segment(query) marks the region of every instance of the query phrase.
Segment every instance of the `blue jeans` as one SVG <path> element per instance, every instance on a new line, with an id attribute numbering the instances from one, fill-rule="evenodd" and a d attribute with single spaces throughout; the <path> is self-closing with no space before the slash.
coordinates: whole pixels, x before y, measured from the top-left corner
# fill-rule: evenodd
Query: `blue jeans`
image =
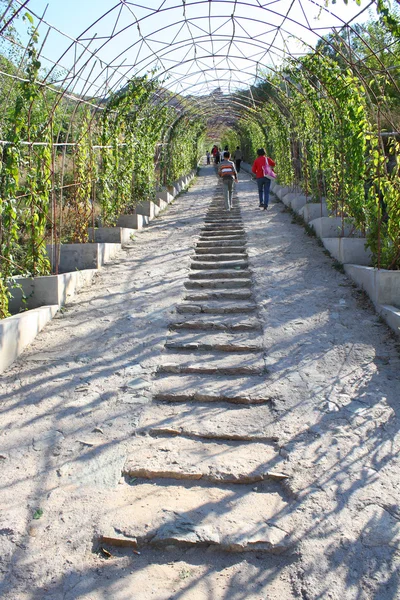
<path id="1" fill-rule="evenodd" d="M 269 202 L 269 194 L 271 182 L 271 180 L 266 177 L 261 177 L 256 179 L 259 195 L 259 201 L 260 205 L 268 206 Z"/>

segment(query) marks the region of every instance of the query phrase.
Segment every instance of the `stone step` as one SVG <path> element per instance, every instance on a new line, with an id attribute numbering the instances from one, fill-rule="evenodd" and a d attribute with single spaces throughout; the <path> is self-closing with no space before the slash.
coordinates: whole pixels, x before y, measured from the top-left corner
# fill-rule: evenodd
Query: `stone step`
<path id="1" fill-rule="evenodd" d="M 206 225 L 201 228 L 201 231 L 209 234 L 214 233 L 218 234 L 219 233 L 244 233 L 245 231 L 243 227 L 238 225 L 225 225 L 217 224 L 215 225 Z"/>
<path id="2" fill-rule="evenodd" d="M 225 224 L 233 225 L 233 224 L 241 226 L 243 225 L 243 221 L 241 217 L 234 217 L 236 218 L 225 216 L 227 217 L 208 217 L 206 216 L 204 223 L 207 225 L 227 225 Z"/>
<path id="3" fill-rule="evenodd" d="M 219 246 L 207 244 L 201 246 L 197 245 L 195 249 L 196 254 L 201 255 L 214 255 L 218 254 L 227 255 L 247 254 L 246 249 L 245 243 L 240 246 L 236 245 L 228 246 Z"/>
<path id="4" fill-rule="evenodd" d="M 231 211 L 227 212 L 225 208 L 221 206 L 217 207 L 218 206 L 214 206 L 208 210 L 207 210 L 206 214 L 206 218 L 241 218 L 241 211 L 239 207 L 235 207 L 235 205 Z"/>
<path id="5" fill-rule="evenodd" d="M 209 251 L 207 253 L 200 250 L 200 253 L 196 248 L 195 253 L 195 259 L 207 262 L 211 262 L 225 261 L 227 262 L 232 261 L 236 261 L 245 260 L 248 255 L 244 250 L 242 253 L 235 253 L 231 252 L 225 253 L 222 252 L 218 253 L 213 253 Z"/>
<path id="6" fill-rule="evenodd" d="M 199 238 L 199 242 L 208 243 L 222 242 L 225 243 L 229 241 L 244 243 L 246 242 L 246 237 L 244 233 L 234 234 L 226 233 L 223 235 L 219 235 L 217 231 L 216 233 L 206 234 L 201 234 Z"/>
<path id="7" fill-rule="evenodd" d="M 220 248 L 222 252 L 227 251 L 231 248 L 235 248 L 246 249 L 246 242 L 242 242 L 234 240 L 217 240 L 211 239 L 213 240 L 198 241 L 196 245 L 196 249 L 205 248 Z"/>
<path id="8" fill-rule="evenodd" d="M 267 403 L 274 399 L 274 394 L 269 394 L 265 376 L 236 376 L 210 377 L 202 375 L 169 375 L 156 378 L 153 383 L 154 387 L 154 399 L 169 402 L 205 402 L 220 403 L 218 402 L 246 405 L 254 405 Z"/>
<path id="9" fill-rule="evenodd" d="M 203 404 L 192 404 L 189 411 L 185 404 L 179 403 L 169 404 L 165 403 L 153 403 L 150 410 L 143 411 L 138 426 L 140 431 L 145 431 L 151 435 L 166 436 L 183 435 L 191 438 L 225 440 L 278 442 L 277 429 L 277 417 L 276 413 L 269 404 L 250 406 L 245 410 L 239 405 L 232 405 L 228 407 L 224 404 L 209 403 Z"/>
<path id="10" fill-rule="evenodd" d="M 209 486 L 199 481 L 178 482 L 173 486 L 143 481 L 139 487 L 134 480 L 133 485 L 118 486 L 118 492 L 110 492 L 106 498 L 98 528 L 99 533 L 98 542 L 104 547 L 129 547 L 138 551 L 148 546 L 169 551 L 179 548 L 207 548 L 211 546 L 222 552 L 249 552 L 281 554 L 295 548 L 297 541 L 291 529 L 288 513 L 289 503 L 280 484 L 274 481 L 260 482 L 255 489 L 253 484 L 240 486 L 230 484 Z"/>
<path id="11" fill-rule="evenodd" d="M 217 300 L 221 301 L 230 299 L 231 300 L 240 300 L 245 301 L 253 297 L 251 290 L 230 291 L 220 290 L 222 291 L 201 292 L 197 292 L 189 293 L 184 296 L 184 300 L 191 301 L 202 301 Z"/>
<path id="12" fill-rule="evenodd" d="M 171 332 L 167 339 L 165 346 L 170 349 L 188 351 L 202 350 L 228 352 L 263 352 L 263 339 L 258 333 L 248 332 L 243 333 L 239 332 L 229 333 L 209 333 L 189 331 L 180 331 L 176 332 Z"/>
<path id="13" fill-rule="evenodd" d="M 149 436 L 142 436 L 136 438 L 129 446 L 127 453 L 127 459 L 123 468 L 123 476 L 134 477 L 149 479 L 179 479 L 202 480 L 217 483 L 248 484 L 273 479 L 276 472 L 276 479 L 284 479 L 283 466 L 283 460 L 272 444 L 264 442 L 239 442 L 219 440 L 201 440 L 178 436 L 171 438 L 156 438 Z"/>
<path id="14" fill-rule="evenodd" d="M 183 315 L 176 315 L 175 321 L 170 323 L 170 329 L 176 331 L 186 329 L 194 330 L 223 331 L 227 332 L 234 331 L 261 331 L 262 329 L 260 321 L 256 318 L 248 317 L 244 317 L 236 315 L 217 315 L 201 314 L 194 317 L 189 315 L 186 317 Z"/>
<path id="15" fill-rule="evenodd" d="M 216 302 L 209 301 L 206 303 L 200 303 L 194 304 L 188 303 L 184 303 L 177 305 L 176 309 L 179 314 L 225 314 L 252 313 L 257 310 L 257 305 L 253 302 L 243 302 L 235 303 L 227 301 L 223 302 L 222 301 Z"/>
<path id="16" fill-rule="evenodd" d="M 266 371 L 265 363 L 262 353 L 255 354 L 251 353 L 245 354 L 218 352 L 198 352 L 195 354 L 176 352 L 166 349 L 161 355 L 157 371 L 160 373 L 187 374 L 203 374 L 218 375 L 222 374 L 231 375 L 263 375 Z"/>
<path id="17" fill-rule="evenodd" d="M 247 260 L 243 259 L 239 260 L 225 261 L 224 260 L 212 262 L 213 261 L 206 261 L 194 260 L 192 259 L 190 267 L 192 270 L 215 269 L 231 269 L 236 267 L 242 269 L 246 269 L 249 264 Z"/>
<path id="18" fill-rule="evenodd" d="M 250 269 L 242 269 L 226 269 L 218 270 L 220 269 L 210 270 L 194 270 L 189 272 L 189 280 L 214 279 L 235 279 L 239 278 L 246 279 L 250 279 L 252 275 Z"/>
<path id="19" fill-rule="evenodd" d="M 193 280 L 185 281 L 184 285 L 186 289 L 229 289 L 234 288 L 238 289 L 243 288 L 250 288 L 252 284 L 251 279 L 242 277 L 244 278 L 232 279 L 215 279 Z"/>

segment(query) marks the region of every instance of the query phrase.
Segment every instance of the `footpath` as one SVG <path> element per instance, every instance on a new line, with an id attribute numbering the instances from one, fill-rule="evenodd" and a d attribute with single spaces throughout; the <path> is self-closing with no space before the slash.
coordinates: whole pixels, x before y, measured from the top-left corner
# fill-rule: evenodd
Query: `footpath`
<path id="1" fill-rule="evenodd" d="M 360 291 L 336 267 L 330 258 L 273 196 L 268 212 L 258 209 L 257 189 L 248 175 L 241 172 L 231 213 L 223 210 L 222 189 L 211 166 L 202 168 L 196 182 L 126 248 L 117 261 L 103 269 L 91 288 L 83 291 L 43 330 L 34 343 L 0 379 L 0 554 L 0 597 L 9 600 L 166 600 L 170 599 L 209 600 L 392 600 L 399 596 L 399 455 L 400 363 L 399 344 Z"/>

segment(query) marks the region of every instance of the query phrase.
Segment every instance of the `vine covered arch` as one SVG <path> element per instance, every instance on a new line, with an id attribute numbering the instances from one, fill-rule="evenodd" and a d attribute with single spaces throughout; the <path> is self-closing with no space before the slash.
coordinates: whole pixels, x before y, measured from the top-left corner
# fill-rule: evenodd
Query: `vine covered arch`
<path id="1" fill-rule="evenodd" d="M 400 28 L 397 13 L 385 0 L 330 4 L 313 0 L 272 0 L 150 0 L 146 6 L 126 0 L 106 0 L 84 3 L 89 7 L 72 19 L 73 7 L 33 0 L 0 0 L 0 95 L 3 109 L 0 118 L 1 169 L 0 174 L 0 314 L 7 317 L 9 288 L 18 275 L 44 275 L 57 268 L 57 260 L 51 266 L 45 246 L 68 242 L 87 242 L 89 225 L 115 225 L 120 214 L 132 212 L 136 204 L 152 198 L 157 190 L 195 168 L 209 143 L 242 147 L 246 160 L 251 161 L 258 146 L 265 145 L 277 161 L 280 183 L 300 187 L 312 202 L 325 198 L 330 208 L 365 234 L 377 267 L 400 268 L 400 192 L 398 169 L 400 110 Z"/>

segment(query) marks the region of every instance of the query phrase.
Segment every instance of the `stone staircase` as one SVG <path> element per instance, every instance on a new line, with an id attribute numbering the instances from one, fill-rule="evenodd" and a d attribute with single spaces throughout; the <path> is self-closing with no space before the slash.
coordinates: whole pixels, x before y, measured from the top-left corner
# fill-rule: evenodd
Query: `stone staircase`
<path id="1" fill-rule="evenodd" d="M 290 501 L 285 490 L 286 473 L 282 472 L 282 460 L 276 448 L 275 417 L 271 407 L 261 325 L 252 293 L 252 280 L 246 248 L 246 236 L 237 197 L 231 212 L 224 211 L 222 194 L 217 192 L 209 207 L 192 261 L 183 301 L 177 307 L 153 385 L 153 402 L 142 417 L 139 434 L 130 450 L 124 469 L 125 484 L 121 486 L 120 503 L 107 513 L 101 526 L 100 542 L 103 547 L 126 546 L 137 550 L 147 546 L 168 549 L 193 546 L 206 547 L 213 546 L 222 551 L 256 551 L 282 553 L 294 547 L 296 541 L 290 532 L 287 513 Z"/>

